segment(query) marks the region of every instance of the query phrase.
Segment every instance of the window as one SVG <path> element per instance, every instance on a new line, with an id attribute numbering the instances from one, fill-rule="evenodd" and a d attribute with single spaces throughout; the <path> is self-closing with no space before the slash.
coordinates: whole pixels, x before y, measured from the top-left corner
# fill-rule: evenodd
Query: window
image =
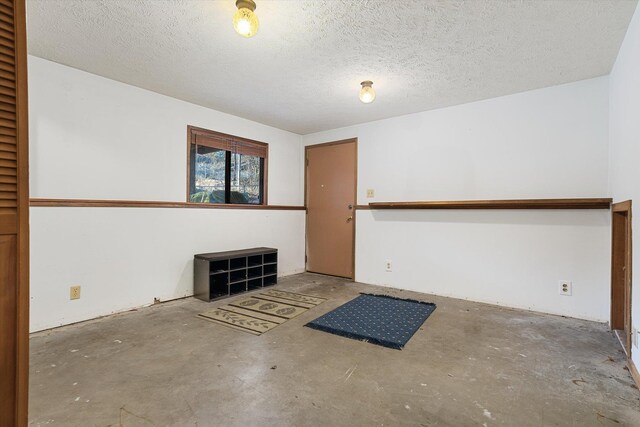
<path id="1" fill-rule="evenodd" d="M 189 155 L 188 170 L 189 188 L 188 201 L 196 203 L 235 204 L 266 204 L 266 176 L 268 152 L 268 144 L 189 126 Z"/>

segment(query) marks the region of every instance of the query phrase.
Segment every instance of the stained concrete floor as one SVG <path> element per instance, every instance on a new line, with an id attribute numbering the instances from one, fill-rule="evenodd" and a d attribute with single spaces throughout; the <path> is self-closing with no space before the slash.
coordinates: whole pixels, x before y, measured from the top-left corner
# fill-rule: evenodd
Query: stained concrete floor
<path id="1" fill-rule="evenodd" d="M 319 275 L 305 274 L 282 278 L 277 288 L 328 297 L 328 301 L 258 337 L 199 319 L 194 315 L 228 301 L 207 303 L 191 298 L 162 304 L 32 335 L 31 341 L 30 425 L 89 426 L 385 426 L 404 425 L 429 426 L 640 426 L 640 396 L 627 370 L 617 340 L 605 325 L 596 323 L 354 283 Z M 307 322 L 357 296 L 360 291 L 388 294 L 436 302 L 437 309 L 401 352 L 302 327 Z"/>

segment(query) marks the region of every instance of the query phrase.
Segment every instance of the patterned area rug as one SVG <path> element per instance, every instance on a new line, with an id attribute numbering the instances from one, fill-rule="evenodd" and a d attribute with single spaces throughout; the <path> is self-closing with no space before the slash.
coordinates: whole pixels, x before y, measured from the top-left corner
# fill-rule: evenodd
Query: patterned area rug
<path id="1" fill-rule="evenodd" d="M 419 301 L 403 299 L 382 295 L 361 294 L 361 295 L 336 309 L 305 325 L 311 328 L 396 349 L 402 349 L 409 340 L 436 308 L 436 304 Z"/>
<path id="2" fill-rule="evenodd" d="M 264 292 L 243 297 L 236 299 L 224 306 L 199 314 L 198 317 L 220 324 L 254 334 L 259 335 L 270 330 L 292 318 L 297 316 L 327 300 L 319 297 L 277 290 L 269 290 Z"/>

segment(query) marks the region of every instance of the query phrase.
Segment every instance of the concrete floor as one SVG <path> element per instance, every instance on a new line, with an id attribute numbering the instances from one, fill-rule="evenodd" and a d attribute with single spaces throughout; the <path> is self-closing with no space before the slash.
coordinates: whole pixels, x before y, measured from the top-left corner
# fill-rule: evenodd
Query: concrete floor
<path id="1" fill-rule="evenodd" d="M 32 425 L 95 426 L 330 426 L 338 425 L 495 426 L 640 426 L 640 395 L 625 367 L 623 354 L 614 335 L 602 324 L 360 284 L 310 273 L 282 278 L 277 288 L 327 297 L 331 299 L 259 337 L 197 319 L 195 315 L 225 301 L 207 303 L 189 298 L 35 334 L 31 338 L 30 420 Z M 389 294 L 435 302 L 439 307 L 401 352 L 303 327 L 305 323 L 351 299 L 361 291 Z"/>

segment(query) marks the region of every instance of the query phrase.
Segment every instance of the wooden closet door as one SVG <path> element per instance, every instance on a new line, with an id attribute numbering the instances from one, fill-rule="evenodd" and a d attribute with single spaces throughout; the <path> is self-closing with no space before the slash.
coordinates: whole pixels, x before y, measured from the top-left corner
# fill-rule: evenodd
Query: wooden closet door
<path id="1" fill-rule="evenodd" d="M 29 238 L 28 145 L 27 72 L 25 16 L 25 0 L 0 0 L 0 426 L 26 426 L 28 405 L 28 355 L 29 255 L 28 248 Z"/>

